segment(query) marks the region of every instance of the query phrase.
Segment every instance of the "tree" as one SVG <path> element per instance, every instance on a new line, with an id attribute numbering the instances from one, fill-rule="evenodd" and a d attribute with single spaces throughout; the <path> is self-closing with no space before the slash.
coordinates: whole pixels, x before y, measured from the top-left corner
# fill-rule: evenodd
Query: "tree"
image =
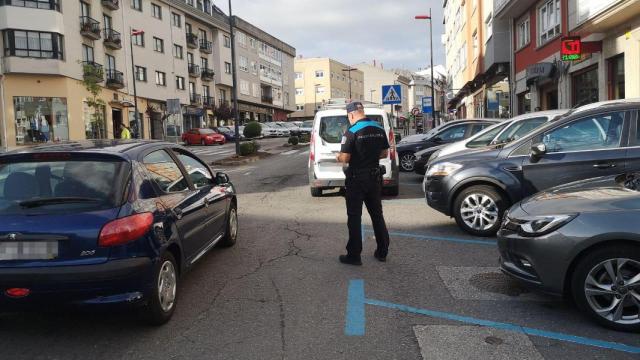
<path id="1" fill-rule="evenodd" d="M 235 112 L 232 108 L 228 106 L 227 102 L 223 101 L 221 101 L 219 105 L 214 109 L 214 113 L 218 120 L 229 120 L 234 118 L 235 116 Z"/>
<path id="2" fill-rule="evenodd" d="M 104 78 L 104 73 L 102 68 L 103 67 L 88 63 L 83 63 L 83 78 L 82 82 L 87 91 L 93 96 L 87 99 L 87 105 L 93 110 L 92 119 L 92 123 L 96 125 L 93 130 L 97 130 L 95 137 L 98 138 L 104 138 L 103 130 L 104 128 L 104 110 L 106 103 L 98 97 L 102 91 L 102 87 L 100 85 Z"/>

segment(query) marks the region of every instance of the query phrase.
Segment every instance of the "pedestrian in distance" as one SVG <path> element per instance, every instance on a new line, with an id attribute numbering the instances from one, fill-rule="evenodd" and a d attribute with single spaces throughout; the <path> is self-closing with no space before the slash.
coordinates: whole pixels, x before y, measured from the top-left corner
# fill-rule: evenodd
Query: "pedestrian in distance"
<path id="1" fill-rule="evenodd" d="M 389 244 L 389 237 L 383 214 L 381 199 L 382 179 L 384 168 L 379 165 L 379 160 L 388 156 L 389 143 L 383 126 L 376 122 L 367 118 L 362 103 L 355 101 L 348 104 L 346 108 L 348 119 L 351 125 L 342 137 L 341 150 L 336 156 L 337 162 L 349 165 L 344 170 L 346 177 L 345 183 L 346 191 L 345 195 L 348 220 L 349 239 L 346 248 L 348 254 L 339 256 L 340 262 L 353 265 L 361 265 L 362 239 L 362 233 L 361 222 L 363 203 L 365 204 L 372 220 L 377 246 L 373 257 L 382 262 L 386 261 Z"/>
<path id="2" fill-rule="evenodd" d="M 121 131 L 120 138 L 123 139 L 131 139 L 131 133 L 129 127 L 123 123 L 121 125 Z"/>

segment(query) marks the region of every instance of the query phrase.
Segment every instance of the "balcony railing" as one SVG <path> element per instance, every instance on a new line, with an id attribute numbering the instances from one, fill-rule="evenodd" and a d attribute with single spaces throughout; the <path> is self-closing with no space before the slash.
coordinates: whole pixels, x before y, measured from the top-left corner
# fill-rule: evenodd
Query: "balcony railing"
<path id="1" fill-rule="evenodd" d="M 124 77 L 123 73 L 114 69 L 108 69 L 106 72 L 106 83 L 107 87 L 115 89 L 122 89 L 124 86 Z"/>
<path id="2" fill-rule="evenodd" d="M 190 104 L 195 105 L 201 105 L 202 103 L 202 98 L 200 94 L 192 93 L 190 95 Z"/>
<path id="3" fill-rule="evenodd" d="M 198 38 L 198 36 L 192 33 L 188 33 L 187 32 L 186 37 L 187 46 L 194 49 L 199 47 Z"/>
<path id="4" fill-rule="evenodd" d="M 215 103 L 214 98 L 210 96 L 203 96 L 203 105 L 210 108 L 214 107 Z"/>
<path id="5" fill-rule="evenodd" d="M 104 71 L 102 65 L 91 61 L 83 61 L 82 64 L 83 75 L 84 79 L 89 80 L 99 83 L 104 82 Z"/>
<path id="6" fill-rule="evenodd" d="M 200 68 L 198 65 L 194 64 L 188 64 L 188 71 L 190 76 L 194 77 L 198 77 L 201 75 Z"/>
<path id="7" fill-rule="evenodd" d="M 202 80 L 207 81 L 211 81 L 214 79 L 215 73 L 212 69 L 204 68 L 202 68 L 201 74 Z"/>
<path id="8" fill-rule="evenodd" d="M 113 49 L 120 49 L 122 48 L 122 44 L 121 35 L 118 31 L 111 29 L 105 28 L 103 31 L 104 39 L 104 43 L 106 47 Z"/>
<path id="9" fill-rule="evenodd" d="M 102 5 L 107 8 L 111 10 L 118 10 L 119 8 L 119 0 L 102 0 Z"/>
<path id="10" fill-rule="evenodd" d="M 96 20 L 90 17 L 86 16 L 80 16 L 80 33 L 85 36 L 94 40 L 97 40 L 101 38 L 101 34 L 100 23 Z"/>
<path id="11" fill-rule="evenodd" d="M 262 103 L 273 104 L 273 97 L 271 96 L 267 96 L 263 95 L 261 98 Z"/>
<path id="12" fill-rule="evenodd" d="M 205 52 L 203 53 L 211 54 L 213 51 L 212 46 L 212 42 L 204 39 L 201 39 L 200 42 L 200 51 Z"/>

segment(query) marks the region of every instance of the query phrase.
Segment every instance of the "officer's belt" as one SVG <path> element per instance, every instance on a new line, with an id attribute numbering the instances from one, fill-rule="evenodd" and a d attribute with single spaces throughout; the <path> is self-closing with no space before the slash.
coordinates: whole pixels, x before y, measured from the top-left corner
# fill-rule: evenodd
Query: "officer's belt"
<path id="1" fill-rule="evenodd" d="M 375 177 L 380 176 L 381 172 L 379 167 L 375 167 L 377 168 L 370 168 L 354 169 L 348 168 L 345 170 L 345 174 L 347 177 L 356 178 L 362 178 Z"/>

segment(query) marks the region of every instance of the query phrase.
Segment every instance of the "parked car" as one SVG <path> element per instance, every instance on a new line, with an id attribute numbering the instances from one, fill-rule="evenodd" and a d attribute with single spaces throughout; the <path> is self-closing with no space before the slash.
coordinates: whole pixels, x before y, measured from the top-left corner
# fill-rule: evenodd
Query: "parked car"
<path id="1" fill-rule="evenodd" d="M 313 120 L 309 120 L 302 122 L 302 124 L 300 126 L 300 132 L 303 133 L 311 134 L 311 133 L 313 129 Z"/>
<path id="2" fill-rule="evenodd" d="M 415 167 L 416 153 L 424 149 L 451 143 L 465 139 L 477 133 L 483 129 L 498 122 L 500 120 L 488 119 L 469 119 L 465 120 L 459 120 L 448 122 L 425 134 L 419 134 L 406 137 L 398 143 L 397 149 L 400 160 L 400 167 L 401 171 L 413 172 Z"/>
<path id="3" fill-rule="evenodd" d="M 261 123 L 262 131 L 262 136 L 265 137 L 280 137 L 284 136 L 284 132 L 282 128 L 272 123 L 264 122 L 266 123 Z"/>
<path id="4" fill-rule="evenodd" d="M 225 136 L 211 129 L 201 128 L 195 128 L 197 129 L 192 129 L 182 134 L 182 140 L 186 145 L 190 145 L 199 144 L 204 146 L 218 144 L 222 145 L 226 143 L 226 139 Z"/>
<path id="5" fill-rule="evenodd" d="M 233 128 L 224 126 L 219 126 L 221 127 L 217 127 L 213 128 L 213 130 L 221 134 L 225 137 L 226 141 L 234 141 L 236 137 L 235 132 Z M 244 136 L 245 135 L 240 134 L 240 135 L 241 140 Z"/>
<path id="6" fill-rule="evenodd" d="M 314 120 L 313 131 L 311 138 L 308 171 L 311 195 L 315 197 L 322 195 L 323 190 L 339 188 L 345 188 L 345 175 L 343 171 L 343 164 L 337 162 L 335 157 L 341 148 L 341 140 L 349 125 L 345 104 L 337 104 L 317 112 Z M 398 159 L 394 134 L 386 112 L 377 104 L 363 102 L 366 116 L 382 125 L 388 135 L 390 149 L 386 158 L 380 160 L 380 165 L 385 167 L 386 173 L 383 177 L 383 188 L 385 193 L 392 196 L 397 196 L 399 192 L 399 178 Z"/>
<path id="7" fill-rule="evenodd" d="M 270 124 L 276 128 L 281 130 L 281 134 L 279 136 L 287 137 L 291 136 L 291 132 L 288 126 L 281 122 L 271 122 Z"/>
<path id="8" fill-rule="evenodd" d="M 640 234 L 638 223 L 640 216 L 640 173 L 626 175 L 610 176 L 572 183 L 539 193 L 511 207 L 506 215 L 499 233 L 500 265 L 503 272 L 517 279 L 547 292 L 571 296 L 581 310 L 601 324 L 612 329 L 627 331 L 640 331 Z"/>
<path id="9" fill-rule="evenodd" d="M 640 170 L 640 139 L 638 135 L 636 119 L 640 104 L 640 100 L 617 100 L 586 105 L 570 112 L 560 119 L 546 124 L 518 140 L 503 146 L 440 157 L 429 163 L 423 186 L 427 203 L 433 208 L 455 218 L 460 227 L 473 235 L 488 236 L 496 234 L 505 210 L 512 204 L 528 196 L 551 187 L 593 177 L 617 174 L 626 171 Z"/>
<path id="10" fill-rule="evenodd" d="M 300 134 L 300 128 L 296 125 L 290 122 L 276 122 L 277 125 L 281 126 L 286 129 L 289 130 L 289 135 L 292 136 L 299 136 Z"/>
<path id="11" fill-rule="evenodd" d="M 0 312 L 24 307 L 47 308 L 57 305 L 135 305 L 151 324 L 162 324 L 170 319 L 176 307 L 180 279 L 214 245 L 231 246 L 236 243 L 238 229 L 236 192 L 226 173 L 213 173 L 207 165 L 185 148 L 175 144 L 152 141 L 82 141 L 29 148 L 0 155 L 0 298 Z"/>
<path id="12" fill-rule="evenodd" d="M 570 111 L 568 110 L 557 110 L 529 113 L 525 114 L 503 121 L 483 130 L 470 138 L 455 143 L 436 146 L 417 152 L 414 170 L 417 174 L 424 175 L 426 171 L 426 166 L 430 159 L 435 159 L 441 156 L 446 156 L 451 154 L 492 145 L 502 145 L 518 139 L 532 131 L 547 122 L 558 118 Z"/>

